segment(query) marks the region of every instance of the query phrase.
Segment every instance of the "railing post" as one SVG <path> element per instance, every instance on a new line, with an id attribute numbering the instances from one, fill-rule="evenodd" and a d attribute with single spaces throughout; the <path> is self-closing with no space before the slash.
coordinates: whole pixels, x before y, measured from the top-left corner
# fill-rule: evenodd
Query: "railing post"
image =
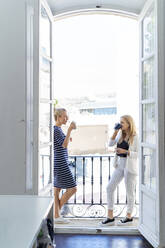
<path id="1" fill-rule="evenodd" d="M 92 167 L 91 165 L 91 181 L 92 195 L 91 203 L 93 206 L 93 186 L 94 182 L 93 169 L 93 155 L 91 158 Z"/>
<path id="2" fill-rule="evenodd" d="M 100 158 L 100 204 L 102 204 L 102 155 Z"/>
<path id="3" fill-rule="evenodd" d="M 109 168 L 108 179 L 109 181 L 111 177 L 110 174 L 110 163 L 111 157 L 109 155 L 108 159 L 109 163 Z"/>
<path id="4" fill-rule="evenodd" d="M 85 157 L 83 157 L 83 204 L 85 204 Z"/>
<path id="5" fill-rule="evenodd" d="M 77 160 L 75 155 L 74 159 L 75 165 L 74 172 L 74 176 L 76 182 L 76 174 L 77 164 Z M 74 204 L 76 204 L 76 198 L 77 200 L 76 195 L 76 194 L 75 192 L 74 199 Z"/>
<path id="6" fill-rule="evenodd" d="M 117 186 L 117 204 L 119 204 L 119 186 Z"/>
<path id="7" fill-rule="evenodd" d="M 52 171 L 51 160 L 51 156 L 49 156 L 49 160 L 50 170 L 49 179 L 48 183 L 50 184 L 52 181 Z"/>
<path id="8" fill-rule="evenodd" d="M 44 188 L 44 155 L 42 155 L 42 185 Z"/>

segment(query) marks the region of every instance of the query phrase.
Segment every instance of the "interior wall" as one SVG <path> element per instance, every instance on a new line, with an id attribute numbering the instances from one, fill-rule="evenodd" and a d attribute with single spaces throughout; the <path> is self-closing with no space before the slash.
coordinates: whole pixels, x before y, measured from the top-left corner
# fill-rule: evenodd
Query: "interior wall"
<path id="1" fill-rule="evenodd" d="M 0 130 L 0 166 L 1 170 L 0 177 L 0 194 L 23 194 L 25 191 L 25 60 L 25 23 L 25 1 L 21 0 L 14 1 L 8 0 L 0 0 L 0 28 L 1 32 L 0 45 L 0 52 L 1 56 L 0 63 L 0 111 L 1 115 Z"/>

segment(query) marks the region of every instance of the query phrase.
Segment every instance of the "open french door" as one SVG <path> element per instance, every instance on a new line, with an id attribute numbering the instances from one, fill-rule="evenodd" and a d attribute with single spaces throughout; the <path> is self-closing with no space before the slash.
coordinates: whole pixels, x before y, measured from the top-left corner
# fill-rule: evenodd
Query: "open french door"
<path id="1" fill-rule="evenodd" d="M 164 117 L 164 81 L 165 77 L 164 72 L 164 65 L 165 20 L 164 16 L 165 6 L 165 0 L 148 0 L 141 13 L 139 21 L 140 27 L 140 105 L 140 160 L 140 207 L 139 230 L 144 237 L 156 248 L 161 247 L 165 247 L 165 240 L 164 236 L 165 228 L 165 186 L 164 143 L 164 125 L 165 121 Z"/>
<path id="2" fill-rule="evenodd" d="M 52 172 L 53 158 L 52 154 L 53 144 L 53 129 L 52 131 L 53 123 L 53 115 L 52 117 L 53 109 L 53 89 L 52 91 L 53 85 L 53 37 L 52 33 L 54 21 L 53 16 L 45 0 L 40 0 L 40 12 L 39 31 L 40 29 L 39 36 L 39 163 L 38 174 L 39 178 L 38 183 L 38 193 L 41 195 L 52 195 Z"/>

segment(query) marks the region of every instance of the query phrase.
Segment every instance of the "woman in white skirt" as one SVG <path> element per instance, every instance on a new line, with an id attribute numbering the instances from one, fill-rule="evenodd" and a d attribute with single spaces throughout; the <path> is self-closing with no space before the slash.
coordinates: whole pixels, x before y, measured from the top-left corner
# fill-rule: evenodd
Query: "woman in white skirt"
<path id="1" fill-rule="evenodd" d="M 124 224 L 133 221 L 132 212 L 134 207 L 135 197 L 135 188 L 137 179 L 138 169 L 137 165 L 138 149 L 138 139 L 135 126 L 134 121 L 132 117 L 128 115 L 125 115 L 120 118 L 120 123 L 116 124 L 114 129 L 115 129 L 113 134 L 110 140 L 109 146 L 113 146 L 117 144 L 115 157 L 114 158 L 114 164 L 115 170 L 107 186 L 107 195 L 108 211 L 108 215 L 106 219 L 102 221 L 102 225 L 113 225 L 115 220 L 113 215 L 114 201 L 114 193 L 118 185 L 124 177 L 126 190 L 127 200 L 127 212 L 125 218 L 120 220 L 120 224 Z"/>

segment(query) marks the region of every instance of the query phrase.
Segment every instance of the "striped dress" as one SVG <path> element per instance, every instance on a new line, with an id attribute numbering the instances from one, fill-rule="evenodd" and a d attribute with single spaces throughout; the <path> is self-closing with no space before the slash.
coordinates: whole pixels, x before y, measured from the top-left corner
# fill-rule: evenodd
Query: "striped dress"
<path id="1" fill-rule="evenodd" d="M 65 135 L 62 130 L 61 127 L 55 126 L 54 127 L 54 187 L 61 188 L 63 189 L 72 188 L 76 186 L 76 183 L 70 170 L 69 165 L 68 156 L 68 152 L 67 148 L 63 148 L 62 145 L 66 136 Z"/>

